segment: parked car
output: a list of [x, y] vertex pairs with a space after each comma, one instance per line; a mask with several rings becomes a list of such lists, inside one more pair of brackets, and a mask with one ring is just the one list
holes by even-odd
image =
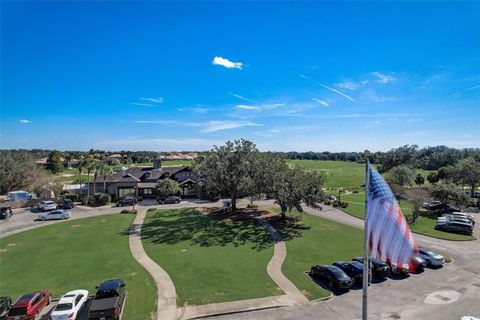
[[310, 274], [313, 277], [326, 282], [331, 289], [344, 289], [349, 290], [353, 285], [353, 280], [343, 271], [339, 268], [335, 266], [327, 265], [315, 265], [311, 267]]
[[10, 308], [12, 301], [10, 297], [5, 296], [1, 296], [0, 299], [0, 319], [4, 319], [6, 316]]
[[[363, 279], [363, 275], [364, 271], [363, 264], [357, 261], [351, 261], [347, 262], [343, 261], [338, 261], [332, 264], [336, 266], [344, 271], [353, 281], [358, 283], [362, 283]], [[369, 272], [369, 280], [371, 277], [371, 272]]]
[[52, 201], [42, 201], [38, 203], [38, 209], [45, 211], [51, 210], [55, 210], [57, 207], [56, 203], [55, 203]]
[[[381, 260], [371, 257], [369, 258], [370, 264], [370, 269], [373, 276], [374, 277], [380, 279], [386, 279], [387, 276], [390, 270], [390, 269], [387, 263]], [[355, 257], [351, 260], [359, 262], [363, 264], [365, 258], [361, 257]]]
[[330, 194], [330, 195], [327, 196], [327, 197], [329, 200], [334, 202], [337, 201], [337, 197], [335, 196]]
[[11, 207], [3, 207], [1, 208], [0, 209], [0, 219], [4, 219], [7, 220], [13, 215], [13, 211], [12, 211]]
[[137, 199], [135, 197], [131, 196], [125, 196], [117, 201], [116, 206], [119, 207], [127, 205], [133, 205], [137, 203]]
[[111, 319], [118, 320], [120, 319], [126, 295], [125, 282], [120, 279], [114, 279], [112, 280], [108, 280], [96, 287], [97, 290], [95, 296], [88, 313], [88, 320], [105, 319]]
[[61, 203], [61, 205], [60, 203], [61, 208], [66, 209], [71, 209], [75, 207], [75, 206], [74, 202], [70, 199], [64, 199]]
[[53, 309], [50, 315], [50, 320], [72, 320], [77, 319], [78, 314], [87, 301], [89, 294], [87, 290], [80, 289], [68, 292], [62, 296], [57, 304]]
[[445, 258], [443, 256], [428, 248], [419, 248], [419, 254], [426, 262], [427, 266], [431, 266], [436, 267], [442, 266], [445, 262]]
[[157, 202], [161, 204], [176, 204], [181, 202], [181, 198], [177, 196], [170, 196], [168, 197], [157, 199]]
[[51, 300], [51, 293], [48, 291], [39, 291], [27, 294], [26, 294], [17, 299], [10, 309], [7, 316], [7, 320], [33, 320], [39, 319], [39, 315], [46, 306], [50, 304]]
[[62, 219], [60, 220], [69, 219], [71, 216], [71, 212], [66, 210], [54, 210], [54, 211], [39, 213], [38, 218], [38, 219], [42, 221], [51, 220]]
[[470, 222], [468, 222], [452, 220], [444, 219], [446, 220], [437, 220], [437, 222], [435, 226], [435, 230], [439, 230], [443, 231], [463, 234], [470, 235], [473, 233], [473, 224]]
[[223, 204], [222, 209], [224, 212], [228, 212], [232, 211], [232, 201], [229, 199], [225, 200], [223, 200]]
[[418, 255], [414, 257], [413, 256], [412, 261], [415, 266], [415, 272], [419, 273], [420, 272], [424, 271], [425, 267], [427, 266], [427, 262], [420, 256]]

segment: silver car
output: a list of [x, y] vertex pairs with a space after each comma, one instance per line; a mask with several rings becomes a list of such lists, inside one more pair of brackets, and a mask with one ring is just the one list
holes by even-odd
[[430, 249], [426, 248], [420, 248], [419, 250], [419, 254], [426, 262], [428, 267], [429, 266], [438, 267], [442, 266], [445, 262], [445, 258], [441, 255]]
[[38, 219], [42, 221], [60, 219], [67, 219], [71, 217], [71, 215], [70, 211], [64, 210], [55, 210], [53, 211], [41, 213], [38, 215]]

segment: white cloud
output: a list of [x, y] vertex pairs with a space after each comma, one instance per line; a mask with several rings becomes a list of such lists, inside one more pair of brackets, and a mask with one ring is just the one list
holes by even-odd
[[379, 72], [373, 72], [372, 74], [375, 78], [376, 76], [376, 82], [379, 83], [384, 84], [389, 83], [396, 80], [396, 78], [391, 75], [383, 74]]
[[19, 123], [23, 124], [27, 124], [31, 123], [31, 121], [27, 119], [21, 119], [20, 118]]
[[342, 96], [353, 102], [357, 102], [357, 101], [348, 95], [340, 91], [325, 85], [310, 78], [303, 74], [299, 73], [299, 76], [305, 79], [309, 80], [318, 85], [333, 92]]
[[157, 106], [153, 104], [141, 103], [132, 103], [130, 104], [141, 106], [153, 106], [151, 107]]
[[156, 103], [163, 103], [164, 99], [163, 97], [156, 98], [146, 97], [141, 97], [140, 100]]
[[248, 102], [254, 103], [256, 101], [247, 98], [241, 95], [231, 92], [226, 92], [230, 95], [237, 98], [245, 101]]
[[329, 107], [329, 104], [326, 102], [320, 99], [314, 98], [311, 99], [326, 107]]
[[245, 105], [237, 105], [236, 107], [237, 109], [246, 110], [258, 110], [261, 108], [257, 106]]
[[212, 62], [213, 65], [219, 65], [229, 69], [235, 68], [241, 70], [243, 67], [243, 63], [239, 62], [233, 62], [225, 58], [219, 57], [221, 56], [215, 56]]
[[480, 89], [480, 85], [476, 85], [476, 86], [471, 87], [464, 90], [453, 93], [452, 96], [455, 98], [461, 97], [463, 94], [464, 93], [474, 90]]
[[137, 120], [133, 121], [134, 123], [143, 124], [175, 124], [175, 125], [179, 124], [179, 122], [174, 120], [157, 120], [153, 119], [155, 120]]
[[261, 124], [253, 123], [255, 122], [245, 121], [235, 121], [227, 120], [223, 121], [211, 120], [213, 121], [208, 121], [208, 123], [207, 124], [201, 123], [191, 123], [188, 125], [195, 126], [199, 126], [203, 127], [202, 132], [215, 132], [225, 130], [232, 129], [249, 126], [251, 127], [256, 126], [262, 126]]
[[368, 82], [368, 80], [363, 80], [359, 81], [347, 81], [339, 83], [336, 83], [335, 85], [343, 89], [354, 90], [358, 89], [358, 88], [367, 84]]

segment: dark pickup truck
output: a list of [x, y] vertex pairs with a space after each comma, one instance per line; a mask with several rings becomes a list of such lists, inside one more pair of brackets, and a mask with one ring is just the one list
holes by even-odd
[[97, 290], [95, 296], [88, 313], [88, 320], [120, 320], [126, 296], [125, 282], [120, 279], [114, 279], [112, 280], [108, 280], [96, 287]]

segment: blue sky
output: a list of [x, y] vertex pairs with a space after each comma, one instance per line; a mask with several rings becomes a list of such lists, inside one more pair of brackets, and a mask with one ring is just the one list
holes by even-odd
[[231, 139], [244, 138], [254, 141], [261, 150], [298, 151], [340, 151], [385, 150], [405, 144], [480, 147], [480, 2], [341, 3], [235, 2], [178, 3], [158, 2], [1, 2], [1, 148], [53, 148], [64, 150], [98, 148], [112, 150], [205, 150]]

